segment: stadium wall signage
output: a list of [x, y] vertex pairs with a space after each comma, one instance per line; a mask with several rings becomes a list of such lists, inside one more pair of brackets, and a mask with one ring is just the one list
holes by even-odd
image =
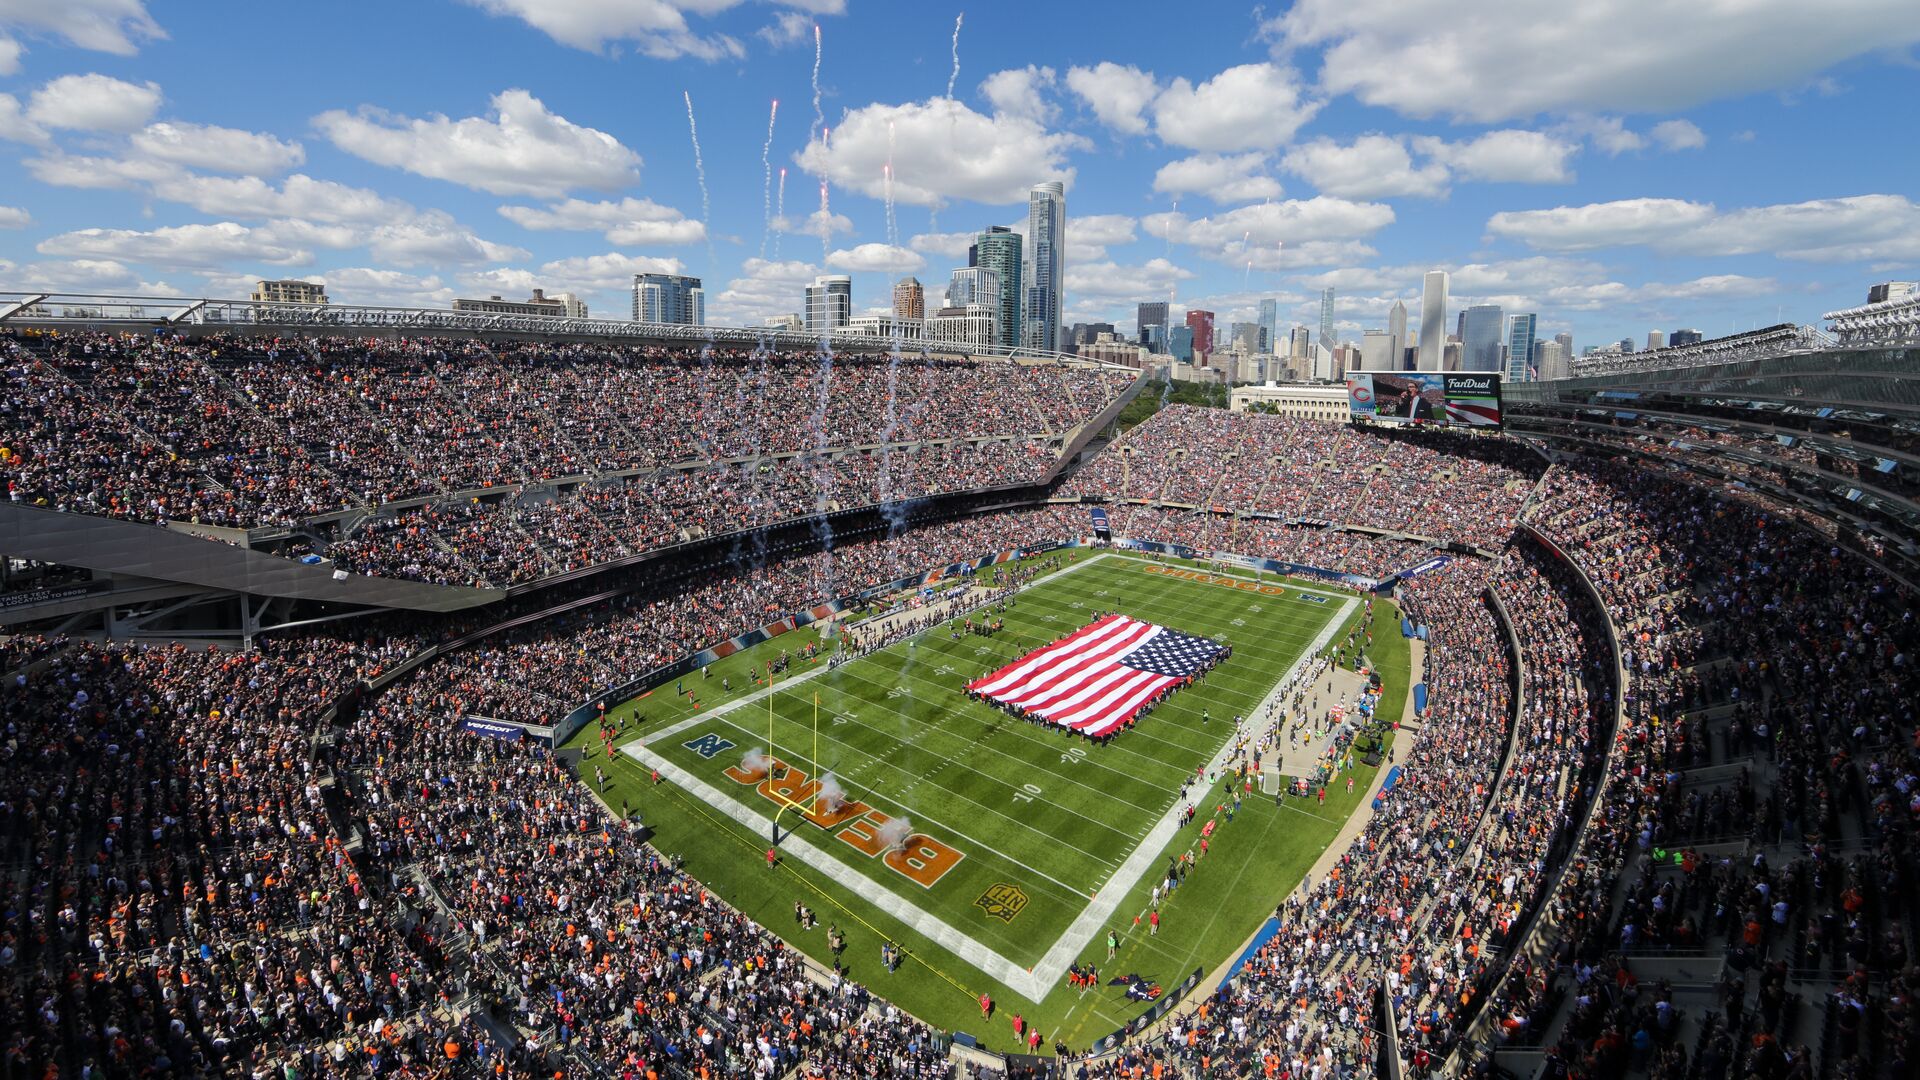
[[857, 800], [832, 802], [820, 797], [821, 782], [810, 780], [806, 773], [774, 757], [765, 769], [754, 770], [738, 764], [722, 771], [736, 783], [753, 786], [762, 796], [784, 808], [795, 807], [804, 820], [828, 832], [866, 856], [880, 858], [886, 866], [926, 889], [933, 886], [964, 859], [964, 853], [934, 838], [917, 832], [894, 844], [883, 835], [892, 817]]
[[1124, 539], [1117, 542], [1116, 546], [1134, 550], [1168, 554], [1181, 558], [1198, 559], [1212, 558], [1233, 563], [1251, 569], [1282, 575], [1318, 578], [1335, 582], [1362, 591], [1378, 589], [1382, 583], [1375, 579], [1310, 565], [1255, 558], [1227, 553], [1204, 552], [1181, 545], [1134, 539]]
[[95, 581], [78, 585], [27, 590], [0, 596], [0, 611], [82, 597], [111, 589], [111, 582]]

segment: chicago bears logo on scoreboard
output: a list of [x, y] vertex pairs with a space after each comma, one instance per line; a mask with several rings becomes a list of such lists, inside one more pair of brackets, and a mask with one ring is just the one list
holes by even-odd
[[683, 743], [684, 747], [693, 751], [708, 760], [735, 746], [734, 742], [725, 739], [714, 733], [709, 733]]

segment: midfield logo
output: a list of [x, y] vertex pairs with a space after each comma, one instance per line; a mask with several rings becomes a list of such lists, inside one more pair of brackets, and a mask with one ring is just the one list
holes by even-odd
[[975, 906], [980, 907], [990, 917], [996, 918], [1005, 923], [1011, 923], [1027, 904], [1029, 898], [1022, 890], [1011, 884], [1002, 882], [992, 885], [975, 901]]

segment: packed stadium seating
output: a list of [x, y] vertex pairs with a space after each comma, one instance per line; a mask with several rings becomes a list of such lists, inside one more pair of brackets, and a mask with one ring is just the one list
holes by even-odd
[[1111, 371], [927, 356], [835, 357], [739, 350], [587, 347], [421, 339], [173, 337], [30, 332], [0, 335], [10, 430], [0, 468], [13, 502], [147, 522], [189, 522], [223, 527], [304, 526], [313, 538], [288, 553], [319, 552], [354, 572], [450, 584], [510, 585], [689, 538], [729, 532], [829, 510], [1043, 480], [1058, 461], [1061, 439], [1112, 403], [1132, 378]]
[[[1073, 1065], [1074, 1076], [1372, 1076], [1389, 1042], [1418, 1077], [1489, 1066], [1488, 1050], [1537, 1053], [1548, 1076], [1904, 1077], [1917, 1059], [1920, 761], [1913, 714], [1914, 598], [1818, 520], [1636, 462], [1546, 461], [1510, 441], [1429, 431], [1374, 430], [1172, 406], [1100, 453], [1051, 494], [1108, 505], [1116, 534], [1387, 578], [1454, 544], [1481, 549], [1397, 586], [1403, 615], [1419, 628], [1430, 707], [1394, 741], [1401, 781], [1322, 874], [1279, 903], [1280, 932], [1227, 981], [1122, 1049]], [[959, 517], [937, 515], [802, 546], [662, 558], [635, 587], [436, 657], [329, 724], [337, 699], [487, 618], [394, 615], [267, 636], [247, 651], [104, 643], [41, 633], [0, 636], [5, 879], [0, 952], [7, 1076], [955, 1076], [942, 1037], [855, 984], [821, 974], [658, 853], [537, 745], [478, 738], [457, 728], [464, 714], [550, 723], [603, 688], [799, 609], [959, 559], [1084, 535], [1087, 507], [1064, 501]], [[1120, 376], [940, 360], [838, 360], [826, 394], [820, 357], [452, 341], [27, 336], [1, 337], [10, 425], [2, 469], [14, 500], [133, 520], [300, 525], [316, 550], [352, 572], [454, 584], [512, 584], [836, 507], [1043, 480], [1065, 433], [1115, 400]], [[1710, 969], [1707, 981], [1672, 976], [1676, 958]]]
[[1365, 430], [1313, 420], [1174, 405], [1160, 411], [1072, 477], [1062, 492], [1098, 501], [1136, 500], [1219, 513], [1255, 513], [1289, 522], [1330, 523], [1497, 549], [1512, 529], [1542, 467], [1538, 455], [1508, 443], [1455, 432], [1381, 427]]

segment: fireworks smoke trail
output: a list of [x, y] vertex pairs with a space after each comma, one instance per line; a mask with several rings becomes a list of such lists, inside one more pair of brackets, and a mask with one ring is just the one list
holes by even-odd
[[776, 218], [781, 224], [781, 231], [774, 234], [774, 260], [778, 261], [779, 257], [780, 243], [785, 230], [784, 193], [787, 171], [783, 166], [779, 171], [779, 177], [776, 206]]
[[703, 213], [702, 219], [703, 229], [707, 231], [707, 245], [710, 262], [714, 259], [714, 254], [710, 231], [710, 202], [694, 112], [689, 91], [682, 91], [686, 106], [697, 176], [701, 192]]
[[812, 101], [814, 119], [809, 132], [809, 143], [811, 143], [825, 123], [821, 109], [821, 94], [819, 76], [822, 56], [821, 31], [820, 26], [816, 23], [814, 27], [815, 44], [816, 48], [811, 77]]
[[888, 242], [890, 246], [898, 247], [898, 234], [895, 210], [893, 162], [894, 153], [895, 133], [894, 123], [889, 121], [888, 130], [888, 151], [884, 174], [884, 185]]
[[960, 68], [958, 49], [958, 44], [964, 17], [964, 11], [957, 13], [952, 38], [952, 65], [949, 80], [946, 91], [946, 97], [952, 99]]
[[827, 182], [823, 179], [819, 184], [820, 198], [820, 226], [822, 249], [822, 266], [825, 266], [829, 255], [831, 231], [831, 217], [829, 203], [829, 192]]
[[778, 107], [778, 100], [774, 99], [771, 104], [766, 140], [763, 146], [763, 235], [760, 251], [761, 258], [766, 254], [768, 235], [771, 231], [772, 218], [770, 149], [773, 138]]

